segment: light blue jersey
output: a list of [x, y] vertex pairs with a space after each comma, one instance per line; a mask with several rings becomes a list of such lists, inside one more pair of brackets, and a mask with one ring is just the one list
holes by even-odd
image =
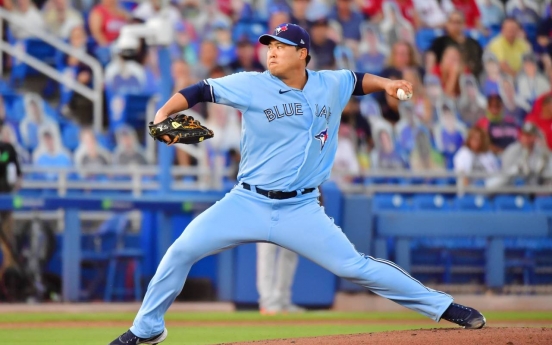
[[242, 112], [241, 159], [238, 180], [268, 190], [294, 191], [304, 188], [317, 187], [329, 178], [337, 147], [337, 135], [342, 111], [352, 95], [356, 82], [356, 75], [348, 70], [314, 72], [307, 69], [308, 79], [303, 90], [291, 88], [268, 72], [243, 72], [216, 79], [207, 79], [206, 83], [212, 86], [212, 94], [216, 103], [228, 105], [238, 109]]

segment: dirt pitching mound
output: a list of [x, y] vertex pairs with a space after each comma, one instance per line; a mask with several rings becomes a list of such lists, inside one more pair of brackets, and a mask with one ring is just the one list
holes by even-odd
[[457, 345], [462, 344], [485, 345], [552, 345], [552, 328], [489, 327], [480, 330], [446, 329], [424, 329], [403, 331], [381, 332], [362, 334], [329, 336], [321, 337], [270, 340], [241, 343], [232, 343], [226, 345], [287, 345], [291, 344], [296, 345], [367, 345], [417, 345], [448, 344]]

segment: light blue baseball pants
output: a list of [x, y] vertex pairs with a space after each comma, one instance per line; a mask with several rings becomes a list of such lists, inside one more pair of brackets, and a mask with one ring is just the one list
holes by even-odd
[[361, 285], [375, 293], [437, 321], [453, 301], [452, 297], [442, 292], [427, 288], [392, 262], [359, 254], [341, 230], [324, 212], [317, 200], [318, 191], [284, 200], [273, 200], [237, 185], [232, 191], [214, 205], [194, 219], [167, 251], [150, 283], [141, 307], [130, 330], [139, 337], [147, 338], [162, 332], [165, 326], [164, 315], [183, 287], [187, 276], [193, 264], [202, 258], [236, 246], [243, 243], [265, 241], [274, 243], [293, 251], [318, 264], [336, 275]]

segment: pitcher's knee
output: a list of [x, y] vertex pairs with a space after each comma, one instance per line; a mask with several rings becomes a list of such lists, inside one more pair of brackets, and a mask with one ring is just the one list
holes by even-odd
[[201, 254], [197, 252], [197, 247], [192, 246], [186, 243], [180, 243], [176, 242], [167, 250], [166, 256], [170, 258], [172, 262], [177, 262], [180, 264], [192, 264], [198, 260], [201, 256]]
[[345, 262], [341, 262], [330, 269], [333, 273], [342, 278], [352, 280], [362, 279], [366, 279], [368, 262], [364, 258], [360, 257], [357, 259]]

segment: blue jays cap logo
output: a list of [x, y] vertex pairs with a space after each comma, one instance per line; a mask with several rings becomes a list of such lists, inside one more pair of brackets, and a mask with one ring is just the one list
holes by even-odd
[[328, 139], [328, 128], [326, 128], [318, 134], [316, 136], [315, 134], [315, 139], [319, 140], [321, 144], [321, 152], [323, 148]]
[[282, 32], [284, 32], [288, 30], [288, 24], [283, 24], [281, 25], [275, 29], [274, 34], [274, 35], [278, 35]]

